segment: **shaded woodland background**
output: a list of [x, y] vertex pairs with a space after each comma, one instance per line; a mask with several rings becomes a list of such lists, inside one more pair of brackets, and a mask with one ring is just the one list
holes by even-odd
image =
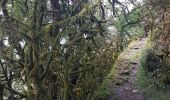
[[[96, 92], [111, 69], [118, 56], [127, 46], [130, 42], [148, 35], [148, 42], [145, 53], [143, 55], [144, 63], [143, 61], [142, 65], [151, 78], [152, 77], [156, 78], [156, 81], [167, 87], [170, 81], [169, 75], [170, 67], [170, 55], [169, 57], [170, 49], [169, 45], [170, 40], [169, 29], [170, 23], [170, 16], [169, 11], [170, 1], [166, 0], [147, 0], [141, 1], [131, 0], [127, 0], [123, 2], [116, 0], [1, 0], [0, 31], [0, 100], [25, 100], [23, 99], [32, 100], [94, 100], [97, 96]], [[128, 8], [130, 4], [132, 7]]]

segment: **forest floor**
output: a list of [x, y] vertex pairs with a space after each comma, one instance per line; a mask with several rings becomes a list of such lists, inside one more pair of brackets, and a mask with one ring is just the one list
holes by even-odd
[[139, 69], [140, 59], [141, 56], [140, 55], [143, 48], [146, 43], [146, 38], [142, 38], [141, 40], [138, 40], [131, 43], [130, 44], [126, 50], [121, 54], [120, 55], [117, 60], [115, 64], [116, 69], [118, 70], [117, 74], [118, 74], [117, 76], [119, 80], [118, 82], [111, 86], [112, 88], [112, 95], [109, 100], [144, 100], [144, 97], [142, 92], [139, 87], [137, 83], [137, 77]]

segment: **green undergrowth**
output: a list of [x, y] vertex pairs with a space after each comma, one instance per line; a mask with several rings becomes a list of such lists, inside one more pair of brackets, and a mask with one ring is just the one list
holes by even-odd
[[108, 99], [112, 94], [113, 96], [112, 90], [116, 84], [121, 84], [123, 82], [122, 78], [119, 77], [118, 72], [118, 66], [120, 66], [120, 65], [124, 59], [122, 59], [124, 55], [124, 53], [127, 51], [125, 51], [121, 53], [117, 59], [113, 67], [110, 72], [107, 76], [103, 82], [101, 86], [99, 86], [95, 94], [96, 99], [97, 98], [96, 100], [108, 100]]
[[111, 71], [104, 81], [101, 86], [99, 86], [95, 94], [96, 100], [107, 100], [108, 97], [112, 95], [112, 90], [111, 85], [114, 84], [115, 80], [116, 81], [117, 70], [114, 66]]
[[140, 66], [138, 76], [138, 80], [137, 82], [142, 90], [144, 94], [145, 100], [170, 100], [170, 90], [169, 92], [167, 88], [166, 90], [166, 86], [163, 83], [158, 81], [159, 80], [151, 76], [151, 74], [146, 71], [145, 67], [146, 59], [145, 61], [146, 57], [147, 51], [149, 47], [146, 47], [144, 51], [143, 49], [141, 60], [140, 62]]

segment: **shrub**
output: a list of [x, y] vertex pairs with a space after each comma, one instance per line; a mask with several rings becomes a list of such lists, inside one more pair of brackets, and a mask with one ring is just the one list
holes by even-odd
[[152, 73], [157, 70], [161, 69], [163, 66], [162, 62], [161, 64], [161, 59], [154, 54], [152, 49], [147, 49], [149, 50], [146, 50], [144, 55], [145, 63], [144, 62], [145, 66], [144, 64], [144, 69], [148, 72]]
[[159, 87], [161, 86], [162, 87], [163, 85], [167, 85], [170, 81], [170, 79], [168, 78], [170, 74], [168, 70], [169, 70], [167, 66], [167, 64], [166, 66], [164, 62], [163, 64], [162, 58], [158, 56], [156, 54], [155, 55], [153, 51], [154, 51], [153, 49], [147, 49], [143, 54], [142, 58], [141, 59], [141, 66], [146, 73], [147, 73], [149, 77], [155, 80], [153, 83], [155, 83], [153, 84]]

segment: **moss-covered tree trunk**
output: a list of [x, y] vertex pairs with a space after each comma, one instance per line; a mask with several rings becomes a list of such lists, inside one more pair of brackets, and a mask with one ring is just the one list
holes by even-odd
[[0, 100], [3, 100], [3, 97], [4, 93], [3, 95], [4, 91], [4, 87], [0, 82]]
[[[47, 93], [44, 85], [43, 80], [46, 76], [46, 72], [47, 73], [49, 68], [50, 67], [45, 64], [44, 65], [40, 64], [41, 57], [40, 59], [41, 51], [39, 48], [40, 46], [40, 40], [37, 39], [40, 33], [41, 35], [42, 33], [42, 25], [44, 16], [45, 8], [46, 10], [47, 0], [35, 0], [34, 2], [34, 6], [32, 18], [32, 32], [30, 32], [29, 37], [30, 35], [31, 39], [27, 44], [26, 58], [27, 57], [25, 60], [26, 70], [27, 74], [26, 75], [27, 85], [29, 93], [28, 94], [28, 98], [31, 100], [31, 99], [42, 100], [49, 100], [49, 97]], [[46, 66], [47, 68], [43, 68]]]

